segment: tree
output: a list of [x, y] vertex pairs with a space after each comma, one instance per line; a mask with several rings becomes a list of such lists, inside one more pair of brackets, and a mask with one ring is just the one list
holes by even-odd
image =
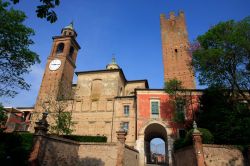
[[42, 107], [46, 113], [47, 111], [51, 117], [50, 132], [54, 134], [61, 135], [65, 134], [66, 135], [70, 135], [74, 130], [72, 129], [76, 123], [76, 122], [73, 121], [72, 116], [72, 112], [66, 110], [70, 101], [65, 100], [62, 98], [58, 100], [50, 96], [46, 96], [48, 97], [43, 101], [42, 102]]
[[[57, 16], [54, 10], [53, 9], [57, 6], [59, 6], [60, 2], [60, 0], [40, 0], [41, 5], [38, 5], [37, 7], [36, 14], [37, 12], [37, 17], [41, 18], [45, 18], [52, 23], [53, 23], [57, 20]], [[15, 4], [19, 3], [20, 0], [10, 0]]]
[[233, 20], [221, 22], [210, 29], [205, 34], [198, 37], [195, 46], [199, 47], [193, 52], [192, 65], [199, 74], [198, 78], [201, 85], [215, 86], [219, 86], [222, 88], [231, 90], [231, 100], [243, 99], [250, 103], [249, 94], [250, 96], [250, 17], [246, 17], [246, 18], [238, 22]]
[[23, 89], [28, 90], [30, 86], [28, 83], [26, 83], [23, 77], [25, 74], [29, 73], [29, 68], [36, 63], [40, 62], [38, 55], [34, 52], [29, 49], [29, 46], [34, 43], [30, 38], [35, 32], [30, 28], [26, 27], [23, 23], [26, 17], [24, 13], [20, 11], [12, 9], [8, 9], [9, 3], [0, 1], [0, 60], [0, 96], [7, 96], [14, 97], [17, 93], [17, 89]]
[[185, 113], [184, 106], [186, 105], [186, 101], [183, 95], [182, 96], [182, 91], [183, 87], [182, 86], [182, 82], [176, 79], [172, 79], [164, 83], [165, 87], [164, 87], [166, 94], [167, 92], [170, 96], [170, 102], [173, 106], [174, 110], [174, 116], [173, 118], [174, 122], [180, 123], [184, 123], [185, 119]]
[[226, 144], [247, 145], [250, 143], [249, 139], [250, 137], [250, 131], [246, 129], [250, 128], [250, 111], [247, 103], [243, 102], [232, 103], [228, 98], [230, 97], [230, 92], [220, 89], [216, 87], [211, 87], [204, 91], [203, 95], [202, 95], [200, 100], [201, 104], [201, 108], [197, 115], [197, 123], [199, 127], [205, 128], [211, 131], [214, 136], [215, 143], [220, 144]]
[[190, 126], [191, 128], [194, 118], [193, 114], [195, 111], [194, 105], [197, 105], [198, 100], [192, 95], [192, 92], [193, 91], [184, 89], [182, 85], [182, 82], [176, 79], [172, 79], [164, 83], [165, 84], [164, 89], [167, 94], [168, 92], [170, 98], [169, 102], [173, 105], [174, 111], [174, 119], [173, 117], [174, 122], [180, 123], [184, 123], [185, 127], [189, 128]]
[[166, 82], [165, 81], [164, 87], [165, 91], [170, 94], [172, 95], [176, 95], [177, 90], [179, 90], [183, 89], [182, 84], [182, 82], [176, 79], [172, 79], [170, 80]]
[[1, 129], [4, 125], [5, 126], [7, 119], [8, 118], [6, 114], [3, 110], [3, 108], [0, 102], [0, 134], [2, 132]]

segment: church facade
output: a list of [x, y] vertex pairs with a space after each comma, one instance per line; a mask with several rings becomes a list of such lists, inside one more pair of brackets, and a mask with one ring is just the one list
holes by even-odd
[[[74, 72], [77, 55], [80, 45], [76, 42], [77, 34], [72, 24], [62, 29], [61, 35], [53, 37], [53, 43], [51, 52], [48, 58], [38, 96], [36, 102], [35, 107], [30, 109], [32, 113], [31, 123], [28, 129], [32, 131], [34, 127], [34, 123], [45, 110], [50, 107], [51, 101], [64, 106], [65, 111], [71, 112], [74, 123], [75, 122], [73, 134], [82, 135], [95, 135], [106, 136], [109, 142], [117, 142], [116, 133], [121, 127], [127, 131], [126, 144], [135, 148], [140, 152], [140, 166], [150, 161], [150, 141], [155, 138], [161, 138], [165, 143], [166, 161], [170, 166], [172, 162], [172, 157], [173, 141], [180, 136], [184, 128], [184, 124], [176, 123], [173, 119], [175, 110], [170, 102], [171, 96], [162, 89], [150, 89], [147, 80], [143, 79], [137, 80], [127, 80], [122, 70], [113, 58], [104, 70]], [[195, 90], [194, 74], [192, 69], [188, 66], [191, 59], [187, 32], [184, 13], [181, 10], [176, 17], [171, 11], [169, 18], [162, 14], [160, 17], [164, 71], [164, 81], [175, 79], [181, 80], [185, 88], [187, 88], [193, 102], [191, 110], [188, 106], [185, 110], [185, 120], [192, 120], [193, 110], [196, 110], [198, 106], [197, 102], [200, 93]], [[77, 84], [72, 84], [74, 73], [77, 75]]]

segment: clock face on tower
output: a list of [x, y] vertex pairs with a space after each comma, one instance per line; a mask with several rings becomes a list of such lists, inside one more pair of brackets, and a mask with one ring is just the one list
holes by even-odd
[[60, 68], [61, 64], [61, 60], [57, 59], [55, 59], [51, 61], [49, 65], [49, 69], [52, 71], [54, 71]]

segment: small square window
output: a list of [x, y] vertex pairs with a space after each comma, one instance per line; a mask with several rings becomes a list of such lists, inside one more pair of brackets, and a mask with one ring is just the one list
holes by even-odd
[[129, 116], [129, 105], [124, 105], [124, 114], [125, 116]]

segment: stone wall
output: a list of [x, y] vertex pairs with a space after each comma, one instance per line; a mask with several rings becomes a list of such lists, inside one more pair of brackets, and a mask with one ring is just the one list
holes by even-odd
[[173, 161], [175, 166], [194, 166], [196, 165], [196, 161], [195, 154], [194, 150], [192, 146], [188, 146], [190, 147], [186, 147], [179, 150], [175, 151], [173, 155], [173, 160], [175, 161]]
[[[33, 150], [33, 152], [37, 150], [38, 151], [37, 162], [39, 162], [35, 165], [52, 166], [50, 165], [57, 166], [69, 166], [67, 165], [74, 166], [82, 165], [95, 166], [113, 166], [117, 165], [118, 151], [123, 151], [124, 156], [120, 156], [121, 161], [124, 166], [139, 166], [139, 152], [136, 150], [126, 145], [120, 146], [116, 143], [81, 143], [74, 141], [54, 136], [39, 136], [41, 141], [39, 143], [39, 148]], [[123, 149], [118, 149], [121, 148]]]
[[78, 154], [82, 165], [99, 165], [97, 166], [107, 165], [112, 166], [116, 164], [117, 156], [117, 148], [116, 144], [104, 144], [102, 143], [96, 144], [84, 143], [86, 144], [81, 144], [80, 148], [79, 146], [79, 150]]
[[232, 146], [219, 145], [215, 145], [203, 144], [203, 148], [205, 160], [206, 165], [209, 166], [220, 166], [224, 165], [233, 166], [243, 166], [244, 164], [244, 159], [242, 154], [240, 150]]
[[125, 151], [124, 156], [124, 166], [138, 166], [139, 164], [139, 152], [136, 150], [128, 146], [125, 146], [124, 153]]
[[[244, 158], [241, 151], [235, 147], [234, 146], [224, 145], [219, 145], [203, 144], [203, 150], [205, 161], [205, 165], [208, 166], [244, 166]], [[174, 152], [173, 157], [175, 166], [192, 166], [197, 165], [196, 162], [195, 152], [193, 146], [189, 146], [178, 150]]]
[[107, 165], [112, 166], [116, 165], [117, 153], [117, 148], [116, 144], [106, 143], [81, 143], [61, 138], [48, 136], [43, 136], [45, 137], [42, 137], [41, 149], [39, 150], [38, 159], [39, 164], [45, 166], [65, 166], [72, 165], [70, 166], [81, 165], [95, 165], [102, 166]]

